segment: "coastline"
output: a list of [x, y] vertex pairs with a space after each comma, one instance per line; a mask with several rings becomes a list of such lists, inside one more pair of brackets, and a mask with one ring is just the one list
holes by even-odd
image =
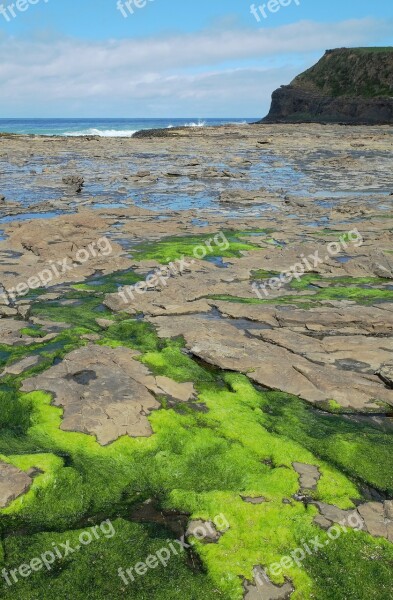
[[[338, 519], [347, 526], [340, 541], [325, 548], [327, 568], [335, 572], [355, 538], [361, 552], [371, 553], [391, 539], [392, 460], [393, 402], [391, 362], [393, 323], [393, 199], [391, 187], [391, 127], [350, 127], [311, 125], [229, 126], [175, 129], [129, 138], [0, 136], [0, 159], [3, 176], [0, 197], [0, 376], [11, 398], [34, 412], [34, 425], [24, 435], [32, 449], [12, 471], [13, 482], [24, 478], [15, 502], [34, 497], [29, 488], [45, 493], [49, 477], [73, 470], [62, 458], [66, 455], [74, 466], [82, 461], [87, 480], [78, 480], [78, 494], [89, 501], [75, 514], [73, 486], [64, 487], [59, 519], [39, 512], [43, 530], [70, 531], [94, 513], [111, 518], [119, 540], [142, 537], [151, 544], [151, 525], [166, 538], [178, 535], [189, 544], [197, 527], [206, 527], [202, 544], [215, 544], [214, 553], [206, 554], [206, 588], [219, 597], [245, 597], [267, 584], [275, 597], [283, 588], [270, 575], [271, 559], [258, 555], [260, 540], [269, 529], [269, 546], [280, 561], [283, 551], [275, 532], [284, 518], [288, 550], [298, 548], [298, 522], [305, 540], [327, 535]], [[285, 573], [288, 587], [307, 597], [304, 575], [312, 572], [306, 559]], [[242, 535], [245, 566], [239, 566], [236, 541]], [[0, 437], [0, 450], [6, 457], [11, 437]], [[231, 527], [211, 526], [223, 514]], [[219, 586], [230, 576], [232, 593]], [[108, 586], [118, 590], [116, 570]], [[244, 530], [244, 518], [255, 524], [252, 531]], [[210, 573], [219, 573], [219, 583], [210, 582]], [[195, 573], [187, 571], [187, 581], [195, 582]], [[141, 552], [129, 561], [136, 564], [145, 551]], [[14, 500], [6, 497], [6, 511]]]

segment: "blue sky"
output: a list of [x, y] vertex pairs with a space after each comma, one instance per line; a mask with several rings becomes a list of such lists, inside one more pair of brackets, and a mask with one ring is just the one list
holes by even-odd
[[[30, 0], [19, 0], [24, 11], [8, 8], [12, 0], [1, 0], [5, 14], [0, 14], [0, 48], [2, 59], [0, 66], [0, 117], [206, 117], [251, 117], [262, 116], [268, 109], [271, 92], [280, 85], [288, 83], [299, 72], [312, 65], [326, 49], [341, 46], [393, 45], [393, 13], [391, 0], [370, 1], [362, 0], [283, 0], [284, 6], [270, 4], [276, 11], [264, 10], [266, 18], [255, 8], [260, 22], [250, 12], [251, 0], [147, 0], [145, 8], [134, 7], [143, 0], [132, 0], [133, 15], [123, 3], [122, 11], [117, 8], [117, 0], [35, 0], [36, 4], [29, 4]], [[268, 5], [268, 0], [258, 0], [254, 6]]]

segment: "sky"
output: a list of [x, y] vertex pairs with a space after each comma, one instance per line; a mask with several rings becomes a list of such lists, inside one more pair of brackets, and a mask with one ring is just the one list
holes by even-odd
[[124, 0], [0, 0], [0, 118], [41, 117], [151, 117], [203, 117], [263, 117], [268, 111], [272, 91], [281, 85], [288, 84], [295, 76], [315, 63], [327, 49], [340, 47], [393, 45], [393, 1], [387, 0], [280, 0], [256, 0], [252, 13], [250, 0], [130, 0], [128, 9]]

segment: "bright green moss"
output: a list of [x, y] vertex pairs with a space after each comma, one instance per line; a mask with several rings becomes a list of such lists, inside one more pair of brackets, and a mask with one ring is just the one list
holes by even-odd
[[1, 380], [2, 383], [8, 385], [13, 388], [17, 387], [24, 378], [34, 375], [43, 371], [50, 367], [56, 359], [61, 359], [69, 352], [87, 343], [81, 337], [84, 333], [88, 333], [89, 329], [79, 328], [71, 328], [63, 331], [52, 340], [44, 342], [38, 342], [25, 346], [9, 346], [3, 347], [8, 349], [7, 356], [3, 363], [4, 366], [13, 364], [27, 357], [36, 355], [40, 358], [38, 364], [25, 370], [20, 376], [4, 375]]
[[125, 320], [115, 323], [105, 331], [104, 337], [100, 343], [104, 345], [109, 342], [121, 343], [123, 345], [144, 352], [157, 350], [165, 345], [165, 342], [161, 342], [157, 336], [154, 329], [150, 324], [130, 319], [125, 319]]
[[[162, 527], [143, 524], [131, 523], [123, 519], [115, 519], [111, 524], [98, 521], [87, 523], [85, 527], [60, 533], [39, 533], [29, 536], [21, 534], [8, 537], [4, 543], [7, 557], [6, 568], [12, 569], [35, 557], [39, 557], [56, 547], [64, 558], [57, 560], [48, 571], [46, 567], [24, 579], [19, 576], [19, 582], [8, 588], [4, 580], [1, 585], [1, 597], [7, 600], [18, 600], [22, 597], [29, 600], [71, 600], [105, 600], [117, 598], [171, 600], [178, 594], [186, 600], [225, 598], [224, 594], [216, 588], [210, 578], [201, 571], [193, 572], [188, 568], [186, 552], [172, 553], [166, 569], [161, 563], [154, 569], [149, 569], [145, 575], [139, 576], [134, 573], [134, 580], [127, 585], [118, 575], [119, 566], [125, 570], [134, 566], [167, 545], [174, 537], [171, 532]], [[75, 551], [77, 546], [81, 546], [80, 539], [81, 534], [85, 534], [81, 539], [88, 539], [87, 532], [94, 538], [92, 542]], [[64, 557], [66, 551], [63, 545], [68, 542], [73, 552]], [[97, 540], [91, 529], [96, 524]]]
[[335, 465], [364, 482], [393, 496], [393, 438], [391, 434], [380, 431], [371, 425], [358, 423], [337, 415], [329, 415], [316, 410], [302, 401], [294, 397], [276, 392], [269, 392], [271, 401], [268, 413], [264, 413], [264, 424], [270, 430], [288, 436], [297, 441], [315, 454]]
[[[393, 545], [382, 539], [375, 539], [365, 533], [349, 531], [342, 535], [335, 541], [331, 541], [311, 556], [307, 555], [304, 565], [314, 582], [312, 597], [316, 600], [371, 600], [392, 599], [393, 581]], [[326, 536], [322, 534], [321, 539], [327, 541]], [[331, 565], [335, 565], [334, 572]]]
[[121, 286], [127, 286], [132, 285], [144, 279], [142, 276], [137, 274], [130, 270], [113, 273], [99, 277], [90, 278], [87, 282], [73, 285], [73, 288], [78, 291], [82, 291], [94, 293], [99, 293], [103, 294], [116, 292]]
[[20, 330], [20, 334], [31, 337], [36, 338], [44, 337], [46, 334], [43, 330], [42, 332], [42, 327], [38, 325], [34, 325], [36, 326], [27, 327]]
[[[264, 297], [264, 292], [261, 288], [260, 297], [236, 297], [222, 294], [209, 296], [210, 299], [247, 304], [295, 304], [306, 308], [324, 300], [350, 300], [359, 304], [369, 305], [378, 302], [386, 301], [387, 302], [392, 301], [393, 297], [393, 291], [386, 289], [380, 289], [369, 287], [359, 287], [349, 284], [356, 283], [351, 280], [339, 281], [339, 279], [328, 280], [332, 285], [326, 288], [320, 288], [314, 287], [312, 294], [290, 295], [269, 297], [269, 287], [266, 283], [266, 297]], [[318, 277], [314, 275], [306, 275], [299, 281], [295, 281], [291, 283], [292, 289], [301, 291], [309, 289], [313, 282], [318, 281]], [[371, 279], [363, 278], [365, 280], [358, 283], [369, 283]], [[340, 285], [343, 283], [347, 285]]]
[[[60, 431], [61, 410], [50, 406], [50, 396], [39, 393], [28, 394], [25, 398], [34, 406], [29, 436], [43, 452], [51, 451], [60, 456], [69, 456], [67, 464], [42, 465], [38, 456], [25, 457], [25, 466], [39, 466], [46, 474], [36, 479], [31, 491], [4, 512], [3, 527], [16, 529], [19, 522], [34, 528], [63, 528], [89, 514], [105, 513], [111, 516], [139, 497], [157, 497], [168, 507], [190, 511], [193, 515], [213, 519], [216, 514], [224, 513], [231, 526], [230, 539], [210, 551], [202, 554], [216, 583], [233, 598], [239, 597], [241, 585], [238, 576], [249, 576], [254, 564], [266, 564], [280, 556], [283, 547], [296, 545], [297, 535], [293, 518], [296, 513], [304, 524], [308, 522], [309, 534], [313, 534], [312, 518], [316, 509], [306, 509], [300, 502], [285, 506], [282, 499], [289, 498], [298, 490], [298, 477], [291, 465], [294, 460], [318, 465], [326, 481], [316, 495], [320, 500], [333, 501], [345, 508], [352, 505], [349, 499], [357, 496], [356, 488], [343, 476], [288, 437], [268, 432], [263, 425], [263, 407], [267, 400], [253, 388], [245, 376], [225, 375], [225, 387], [202, 381], [200, 399], [210, 411], [205, 414], [196, 412], [184, 415], [168, 409], [155, 412], [149, 417], [156, 435], [145, 440], [122, 439], [104, 448], [98, 445], [91, 436]], [[269, 503], [257, 508], [241, 500], [240, 495], [265, 496]], [[299, 589], [305, 589], [307, 577], [301, 568], [291, 574]], [[256, 520], [250, 530], [243, 529], [246, 518]], [[272, 460], [273, 467], [263, 464], [263, 460]], [[172, 354], [165, 358], [171, 367]], [[261, 535], [269, 544], [260, 544]], [[277, 527], [283, 536], [277, 540]], [[232, 544], [239, 537], [244, 542]]]
[[[123, 598], [172, 600], [174, 591], [191, 600], [203, 600], [212, 596], [235, 600], [243, 598], [242, 578], [250, 579], [254, 565], [267, 566], [285, 556], [304, 539], [311, 539], [322, 532], [312, 523], [317, 510], [292, 498], [299, 490], [299, 478], [292, 465], [296, 461], [317, 466], [322, 476], [312, 497], [348, 509], [361, 498], [357, 482], [365, 483], [391, 494], [393, 489], [392, 439], [374, 427], [349, 421], [338, 415], [328, 415], [289, 395], [256, 390], [245, 376], [210, 368], [183, 352], [184, 341], [160, 339], [151, 325], [124, 315], [114, 315], [102, 307], [103, 294], [119, 284], [119, 274], [114, 280], [100, 279], [97, 285], [84, 284], [58, 301], [35, 304], [33, 314], [73, 325], [51, 341], [26, 347], [0, 348], [7, 364], [37, 351], [43, 362], [18, 378], [5, 378], [6, 387], [0, 388], [0, 457], [26, 471], [32, 468], [40, 469], [29, 491], [1, 512], [0, 524], [8, 569], [42, 553], [56, 541], [74, 539], [81, 526], [111, 518], [118, 529], [117, 536], [85, 548], [49, 572], [36, 573], [22, 584], [27, 600], [63, 598]], [[176, 403], [162, 397], [162, 408], [149, 416], [154, 435], [147, 438], [122, 438], [102, 448], [93, 436], [61, 430], [62, 409], [52, 406], [52, 397], [42, 391], [24, 395], [17, 391], [22, 378], [47, 368], [58, 358], [83, 343], [82, 334], [100, 330], [100, 344], [131, 347], [142, 353], [138, 358], [156, 375], [163, 375], [179, 382], [193, 382], [198, 395], [193, 403]], [[128, 588], [120, 587], [117, 568], [131, 566], [165, 544], [161, 541], [173, 535], [150, 525], [131, 524], [127, 520], [135, 503], [154, 497], [161, 507], [189, 513], [191, 517], [210, 520], [222, 513], [229, 525], [217, 544], [194, 544], [208, 574], [193, 575], [180, 555], [170, 569], [154, 570]], [[296, 589], [292, 600], [309, 600], [319, 593], [322, 572], [326, 580], [334, 578], [341, 556], [338, 550], [321, 567], [317, 561], [294, 566], [273, 580], [282, 584], [284, 575], [292, 580]], [[166, 252], [186, 254], [201, 237], [188, 237], [147, 246], [156, 260], [165, 261]], [[361, 534], [354, 543], [351, 536], [346, 537], [340, 552], [379, 552], [379, 542]], [[351, 579], [357, 575], [356, 557], [346, 561], [346, 576], [340, 574], [344, 590], [352, 594]], [[113, 318], [113, 325], [103, 332], [94, 321], [101, 316]], [[385, 587], [389, 581], [383, 566], [369, 585], [376, 586], [377, 575]], [[242, 500], [244, 496], [263, 497], [266, 501], [255, 506]], [[22, 595], [17, 586], [5, 590], [6, 600]], [[238, 252], [239, 234], [232, 233], [230, 252]], [[353, 290], [371, 291], [357, 286], [371, 282], [351, 280]], [[305, 298], [319, 298], [325, 288]], [[347, 291], [335, 280], [333, 289]], [[316, 278], [301, 281], [305, 288]], [[384, 554], [381, 560], [386, 565], [390, 555]], [[365, 594], [355, 600], [370, 600]], [[255, 298], [239, 300], [262, 302]]]
[[96, 318], [102, 318], [109, 319], [113, 318], [113, 313], [102, 304], [102, 298], [94, 296], [93, 297], [87, 296], [81, 292], [79, 296], [76, 290], [74, 294], [68, 294], [65, 301], [70, 303], [64, 304], [64, 301], [53, 301], [34, 304], [32, 310], [32, 315], [59, 322], [64, 322], [76, 326], [86, 328], [92, 331], [101, 331], [101, 329], [96, 323]]
[[[61, 409], [50, 406], [51, 396], [37, 392], [23, 396], [23, 401], [30, 403], [31, 415], [28, 437], [37, 447], [35, 455], [12, 459], [15, 464], [24, 469], [35, 466], [44, 472], [35, 479], [32, 489], [3, 512], [3, 528], [8, 542], [7, 531], [27, 526], [32, 530], [68, 528], [91, 515], [103, 514], [113, 518], [138, 498], [157, 497], [165, 507], [190, 512], [196, 518], [212, 519], [222, 512], [231, 526], [216, 546], [197, 546], [216, 586], [229, 598], [241, 598], [241, 583], [239, 576], [250, 577], [253, 566], [257, 564], [267, 565], [278, 560], [292, 548], [296, 547], [300, 535], [315, 536], [315, 528], [311, 522], [317, 511], [298, 502], [283, 504], [283, 499], [290, 499], [299, 488], [298, 477], [292, 467], [294, 461], [317, 465], [323, 476], [314, 497], [347, 508], [352, 506], [351, 498], [359, 497], [356, 487], [337, 470], [311, 451], [310, 435], [298, 441], [290, 426], [285, 433], [273, 431], [271, 408], [272, 395], [257, 392], [244, 376], [229, 374], [223, 376], [225, 385], [215, 380], [214, 373], [197, 372], [192, 370], [190, 358], [180, 358], [178, 346], [170, 345], [145, 355], [146, 363], [180, 381], [192, 375], [199, 379], [200, 401], [209, 409], [207, 413], [189, 412], [184, 415], [170, 409], [153, 412], [150, 418], [155, 435], [147, 439], [123, 438], [107, 447], [100, 447], [92, 436], [60, 431]], [[298, 598], [306, 598], [312, 582], [304, 568], [296, 567], [289, 574], [295, 584]], [[268, 502], [255, 506], [244, 502], [240, 496], [264, 496]], [[37, 454], [39, 449], [68, 459], [46, 459], [46, 454]], [[108, 562], [117, 566], [123, 565], [114, 551]], [[204, 598], [203, 593], [199, 590], [194, 598]], [[282, 419], [280, 414], [275, 421], [277, 428]], [[300, 411], [301, 402], [293, 411]], [[116, 588], [111, 590], [116, 599]], [[271, 467], [263, 461], [272, 461]]]
[[241, 232], [225, 231], [224, 233], [214, 234], [206, 234], [195, 236], [180, 236], [164, 238], [157, 242], [148, 242], [138, 245], [133, 248], [133, 257], [139, 261], [146, 260], [155, 260], [163, 265], [180, 259], [184, 256], [198, 258], [203, 255], [203, 252], [198, 250], [194, 253], [196, 249], [203, 247], [206, 258], [211, 257], [239, 257], [243, 251], [258, 250], [260, 247], [249, 242], [240, 241], [242, 234], [247, 236], [247, 232]]

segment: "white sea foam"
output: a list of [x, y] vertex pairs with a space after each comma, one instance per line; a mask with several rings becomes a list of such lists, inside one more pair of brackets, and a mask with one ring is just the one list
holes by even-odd
[[74, 137], [81, 136], [89, 136], [91, 135], [103, 137], [131, 137], [138, 130], [116, 130], [112, 129], [106, 130], [102, 130], [94, 128], [84, 130], [71, 132], [65, 132], [61, 135], [66, 136]]
[[207, 122], [199, 120], [197, 123], [195, 122], [186, 123], [185, 126], [188, 127], [205, 127]]

